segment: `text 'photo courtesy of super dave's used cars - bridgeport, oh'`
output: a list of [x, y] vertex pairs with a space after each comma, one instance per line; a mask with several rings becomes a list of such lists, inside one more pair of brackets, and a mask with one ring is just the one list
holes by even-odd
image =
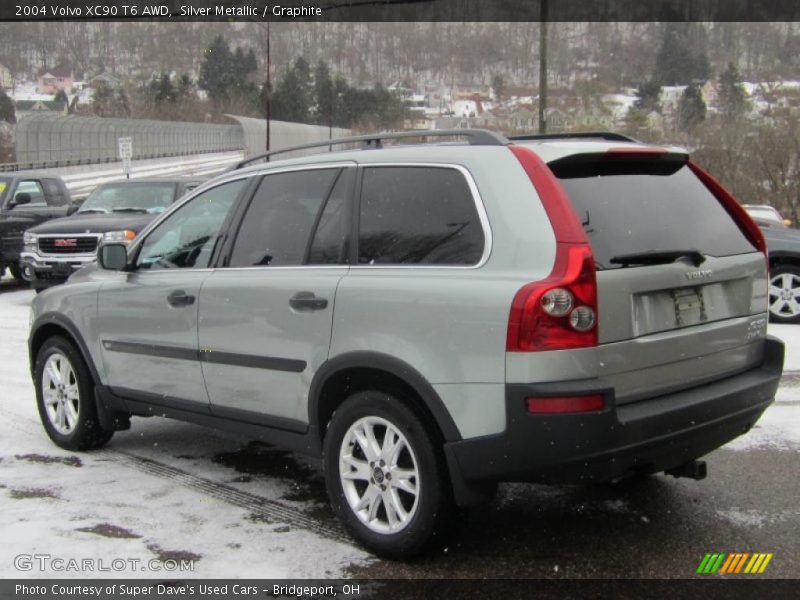
[[[738, 202], [680, 147], [650, 145], [613, 133], [505, 137], [487, 130], [463, 129], [359, 136], [317, 144], [321, 153], [280, 160], [277, 151], [247, 161], [194, 189], [147, 224], [132, 241], [101, 240], [96, 261], [33, 299], [29, 345], [31, 368], [42, 425], [54, 443], [73, 452], [100, 448], [136, 417], [164, 416], [231, 431], [323, 460], [326, 489], [334, 511], [354, 539], [377, 555], [396, 559], [419, 555], [437, 539], [456, 508], [489, 502], [500, 482], [602, 483], [660, 473], [701, 480], [707, 474], [704, 456], [750, 430], [773, 400], [782, 372], [784, 343], [767, 335], [769, 273], [764, 235]], [[327, 150], [346, 143], [367, 149]]]

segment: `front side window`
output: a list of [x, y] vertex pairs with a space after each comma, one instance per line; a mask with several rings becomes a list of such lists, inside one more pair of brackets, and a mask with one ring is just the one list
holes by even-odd
[[137, 259], [137, 268], [151, 270], [183, 268], [208, 268], [212, 257], [221, 236], [222, 228], [236, 201], [248, 181], [243, 179], [215, 187], [198, 195], [170, 215], [151, 232], [143, 243]]
[[464, 175], [456, 169], [436, 167], [393, 167], [372, 167], [364, 169], [361, 197], [358, 249], [358, 263], [364, 265], [389, 265], [418, 264], [441, 265], [476, 265], [480, 260], [484, 252], [485, 238], [473, 196]]
[[339, 169], [314, 169], [302, 171], [294, 171], [264, 176], [244, 217], [233, 247], [230, 263], [230, 267], [275, 266], [290, 266], [303, 264], [309, 238], [322, 204], [329, 194], [339, 173]]

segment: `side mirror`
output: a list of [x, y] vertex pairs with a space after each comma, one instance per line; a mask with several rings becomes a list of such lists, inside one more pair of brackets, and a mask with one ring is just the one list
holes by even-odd
[[32, 199], [30, 193], [20, 192], [14, 196], [10, 203], [10, 208], [13, 208], [17, 206], [22, 205], [29, 204]]
[[72, 204], [68, 206], [66, 214], [69, 216], [75, 213], [79, 208], [79, 206]]
[[97, 258], [98, 265], [105, 270], [119, 271], [124, 270], [127, 266], [127, 245], [119, 243], [110, 243], [101, 245], [98, 251]]

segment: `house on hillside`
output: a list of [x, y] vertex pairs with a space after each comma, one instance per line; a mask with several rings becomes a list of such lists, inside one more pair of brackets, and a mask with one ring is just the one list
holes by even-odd
[[43, 94], [55, 94], [59, 91], [63, 91], [67, 92], [71, 91], [75, 79], [73, 70], [65, 66], [60, 66], [52, 69], [42, 69], [37, 75], [37, 92]]
[[122, 84], [122, 80], [106, 71], [104, 71], [92, 77], [88, 81], [88, 87], [95, 89], [102, 86], [105, 86], [111, 89], [116, 89], [120, 88]]

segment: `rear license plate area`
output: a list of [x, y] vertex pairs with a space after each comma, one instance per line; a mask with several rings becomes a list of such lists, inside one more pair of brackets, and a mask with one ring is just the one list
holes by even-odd
[[675, 319], [675, 326], [680, 327], [697, 324], [707, 321], [708, 318], [706, 314], [702, 291], [702, 288], [696, 287], [686, 288], [675, 289], [670, 292], [673, 300], [674, 313]]

